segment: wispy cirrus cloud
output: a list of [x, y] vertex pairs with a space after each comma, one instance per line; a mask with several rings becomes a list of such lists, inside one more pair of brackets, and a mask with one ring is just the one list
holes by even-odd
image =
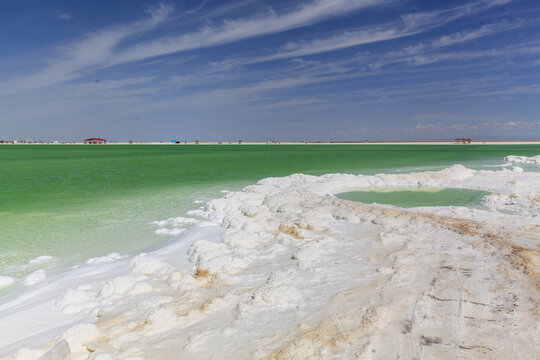
[[111, 64], [118, 64], [190, 50], [224, 44], [255, 37], [272, 34], [310, 25], [331, 17], [345, 14], [362, 9], [389, 3], [396, 0], [318, 0], [303, 5], [288, 13], [278, 14], [272, 11], [265, 14], [237, 20], [228, 20], [217, 26], [205, 26], [195, 32], [175, 37], [170, 37], [156, 40], [146, 43], [136, 45], [119, 53], [112, 59]]
[[294, 42], [290, 42], [284, 45], [277, 53], [255, 59], [251, 62], [261, 62], [323, 53], [347, 48], [387, 40], [408, 36], [414, 34], [416, 30], [397, 27], [383, 26], [375, 26], [365, 29], [344, 32], [330, 37], [314, 39], [310, 41]]
[[58, 19], [63, 20], [69, 20], [74, 18], [74, 16], [68, 13], [62, 13], [58, 15]]
[[[297, 2], [277, 2], [268, 8], [259, 0], [245, 0], [241, 2], [202, 1], [198, 7], [174, 8], [161, 4], [134, 21], [126, 22], [124, 12], [116, 24], [81, 35], [72, 26], [70, 35], [79, 39], [49, 52], [43, 67], [29, 76], [14, 75], [35, 62], [3, 69], [0, 75], [5, 81], [0, 83], [0, 105], [5, 123], [0, 130], [19, 127], [24, 134], [24, 124], [63, 124], [51, 133], [77, 122], [89, 128], [97, 122], [104, 128], [126, 137], [124, 130], [144, 125], [156, 134], [196, 127], [195, 136], [218, 125], [245, 119], [241, 128], [253, 121], [253, 133], [266, 123], [283, 122], [311, 124], [314, 119], [333, 119], [344, 131], [367, 119], [381, 119], [401, 130], [401, 118], [414, 135], [468, 130], [473, 125], [491, 131], [513, 131], [527, 128], [519, 121], [531, 121], [532, 116], [511, 117], [504, 104], [530, 100], [539, 93], [537, 65], [540, 43], [529, 36], [540, 27], [534, 16], [522, 7], [518, 14], [513, 7], [496, 7], [509, 1], [458, 0], [445, 9], [404, 14], [407, 9], [424, 6], [425, 2], [401, 0], [304, 0]], [[487, 109], [481, 118], [471, 119], [465, 110], [454, 118], [415, 118], [414, 112], [462, 109], [474, 103]], [[49, 19], [60, 14], [57, 10], [48, 13]], [[3, 63], [14, 64], [15, 60], [3, 59]], [[168, 126], [165, 131], [152, 124]], [[429, 3], [429, 9], [442, 6]], [[341, 118], [349, 118], [348, 126]]]
[[423, 12], [418, 12], [407, 14], [401, 16], [404, 22], [409, 26], [426, 26], [433, 24], [444, 22], [447, 23], [465, 16], [470, 16], [492, 8], [506, 4], [516, 0], [484, 0], [482, 1], [475, 1], [467, 4], [467, 5], [439, 10]]
[[225, 20], [219, 25], [206, 25], [196, 31], [175, 37], [168, 36], [145, 42], [140, 42], [121, 50], [115, 48], [124, 41], [135, 35], [152, 29], [168, 19], [172, 13], [172, 6], [161, 3], [158, 7], [148, 10], [149, 15], [146, 19], [129, 24], [114, 27], [89, 34], [82, 40], [62, 49], [63, 59], [53, 61], [43, 71], [28, 77], [18, 78], [7, 84], [0, 84], [0, 93], [2, 88], [17, 91], [40, 87], [72, 79], [84, 75], [84, 70], [95, 67], [113, 66], [179, 52], [229, 43], [258, 36], [267, 35], [313, 24], [319, 21], [358, 10], [391, 2], [396, 0], [316, 0], [279, 15], [272, 11], [268, 13], [235, 20]]
[[476, 29], [457, 32], [452, 34], [443, 36], [433, 42], [433, 46], [438, 47], [448, 46], [468, 41], [515, 29], [519, 28], [524, 25], [524, 21], [518, 20], [513, 22], [505, 21], [483, 25]]
[[439, 132], [446, 133], [450, 131], [480, 131], [503, 130], [508, 130], [532, 128], [540, 127], [540, 122], [522, 121], [515, 121], [512, 120], [508, 121], [489, 121], [478, 123], [444, 123], [440, 122], [432, 123], [418, 123], [415, 128], [420, 131]]
[[114, 47], [124, 40], [141, 33], [152, 29], [167, 20], [174, 7], [162, 3], [157, 7], [148, 9], [146, 18], [132, 23], [113, 27], [87, 34], [84, 39], [72, 45], [58, 49], [61, 54], [58, 59], [53, 60], [41, 71], [32, 75], [19, 77], [0, 83], [0, 92], [10, 93], [34, 89], [83, 76], [81, 72], [90, 68], [103, 65], [114, 53]]
[[[468, 16], [511, 1], [512, 0], [502, 0], [489, 2], [480, 2], [458, 8], [402, 16], [402, 21], [370, 26], [359, 29], [346, 31], [331, 36], [318, 38], [306, 41], [288, 42], [275, 53], [270, 55], [248, 59], [237, 60], [237, 64], [243, 64], [261, 62], [318, 54], [357, 46], [406, 37], [418, 34], [443, 25], [463, 17]], [[432, 44], [436, 47], [447, 46], [517, 28], [521, 26], [522, 22], [507, 22], [485, 25], [478, 29], [457, 33], [442, 37]]]
[[[284, 13], [278, 14], [272, 11], [267, 13], [234, 20], [225, 20], [217, 25], [206, 25], [193, 32], [174, 37], [168, 36], [138, 43], [119, 49], [118, 46], [134, 35], [151, 30], [172, 16], [172, 6], [161, 3], [157, 8], [148, 10], [149, 15], [146, 19], [88, 34], [83, 40], [61, 49], [61, 59], [52, 61], [44, 70], [31, 76], [17, 78], [12, 82], [0, 84], [0, 93], [2, 88], [18, 91], [35, 88], [73, 79], [85, 75], [88, 70], [139, 61], [170, 54], [224, 44], [260, 36], [272, 34], [310, 25], [326, 19], [366, 8], [387, 4], [398, 0], [316, 0]], [[235, 65], [259, 62], [317, 54], [356, 46], [414, 35], [432, 27], [436, 27], [460, 17], [508, 2], [501, 0], [488, 2], [484, 1], [457, 8], [402, 16], [402, 23], [393, 23], [346, 31], [335, 35], [306, 41], [288, 42], [274, 54], [236, 61]], [[456, 34], [439, 39], [440, 44], [448, 44], [479, 37], [500, 30], [503, 26], [486, 26], [473, 33], [467, 34]]]
[[475, 59], [484, 57], [507, 56], [515, 56], [521, 54], [531, 54], [538, 53], [540, 47], [528, 45], [519, 47], [509, 46], [505, 49], [490, 49], [480, 48], [476, 50], [447, 50], [450, 48], [461, 45], [468, 42], [524, 27], [529, 24], [519, 19], [515, 19], [511, 21], [505, 20], [495, 23], [485, 24], [480, 27], [472, 29], [468, 29], [442, 36], [429, 42], [421, 42], [415, 45], [408, 46], [398, 51], [388, 52], [376, 59], [370, 58], [366, 60], [370, 62], [370, 68], [380, 68], [391, 64], [404, 63], [414, 65], [425, 65], [448, 60], [456, 60]]

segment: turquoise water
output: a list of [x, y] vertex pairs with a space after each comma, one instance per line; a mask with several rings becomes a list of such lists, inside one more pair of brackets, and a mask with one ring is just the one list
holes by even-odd
[[[175, 237], [155, 234], [157, 227], [153, 221], [186, 215], [186, 211], [200, 207], [200, 203], [222, 196], [221, 190], [235, 190], [269, 176], [283, 176], [295, 173], [317, 174], [332, 173], [365, 173], [419, 171], [442, 168], [457, 163], [473, 167], [502, 164], [503, 157], [511, 154], [531, 156], [540, 154], [540, 145], [470, 146], [382, 145], [222, 145], [132, 145], [81, 146], [73, 145], [2, 145], [0, 151], [0, 276], [10, 276], [19, 279], [39, 268], [56, 269], [111, 252], [136, 253], [159, 245]], [[27, 264], [37, 256], [52, 256], [53, 260], [40, 264]]]
[[381, 204], [388, 204], [407, 208], [411, 207], [430, 206], [460, 206], [482, 208], [482, 198], [490, 193], [485, 191], [466, 189], [458, 189], [452, 188], [436, 189], [416, 188], [414, 189], [393, 189], [385, 192], [383, 189], [372, 191], [356, 191], [337, 194], [336, 197], [347, 200], [355, 201], [370, 204], [374, 203]]

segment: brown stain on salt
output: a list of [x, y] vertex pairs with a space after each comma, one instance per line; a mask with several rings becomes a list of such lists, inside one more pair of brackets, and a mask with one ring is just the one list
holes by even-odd
[[278, 229], [279, 232], [282, 233], [289, 235], [296, 239], [297, 239], [301, 240], [306, 239], [300, 234], [299, 229], [297, 226], [287, 225], [281, 224]]
[[315, 230], [315, 229], [312, 225], [308, 224], [299, 223], [295, 223], [296, 226], [301, 229], [311, 231]]
[[196, 272], [194, 276], [197, 280], [198, 280], [207, 279], [205, 280], [211, 279], [211, 272], [207, 269], [201, 268], [197, 268]]
[[473, 246], [477, 247], [482, 246], [492, 246], [501, 254], [506, 254], [510, 264], [515, 268], [527, 276], [537, 291], [540, 290], [540, 275], [539, 271], [540, 257], [540, 248], [529, 248], [511, 243], [511, 239], [518, 239], [520, 235], [528, 236], [532, 235], [539, 239], [540, 238], [537, 234], [538, 225], [530, 226], [523, 226], [517, 229], [525, 234], [514, 233], [508, 233], [504, 228], [498, 229], [486, 229], [484, 225], [480, 222], [472, 220], [432, 214], [417, 213], [412, 211], [397, 209], [390, 209], [377, 206], [328, 197], [328, 200], [334, 205], [340, 207], [347, 207], [374, 215], [383, 215], [398, 218], [406, 217], [413, 222], [423, 221], [430, 222], [465, 236], [477, 237], [484, 241], [477, 244], [473, 242]]
[[205, 288], [209, 288], [213, 286], [215, 282], [216, 278], [215, 274], [214, 274], [209, 270], [205, 268], [198, 268], [193, 276], [193, 277], [197, 282], [197, 286], [200, 287]]

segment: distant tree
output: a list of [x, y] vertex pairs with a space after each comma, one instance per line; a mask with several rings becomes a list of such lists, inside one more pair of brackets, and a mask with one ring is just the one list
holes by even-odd
[[199, 140], [195, 140], [195, 144], [199, 144]]
[[240, 145], [243, 141], [244, 140], [237, 140], [237, 141]]

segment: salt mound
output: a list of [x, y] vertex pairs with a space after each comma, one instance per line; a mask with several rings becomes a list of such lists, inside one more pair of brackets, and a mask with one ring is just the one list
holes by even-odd
[[513, 155], [505, 157], [505, 161], [508, 163], [527, 164], [531, 164], [540, 165], [540, 155], [535, 156], [531, 157], [521, 156], [514, 156]]
[[[84, 265], [71, 277], [81, 281], [56, 295], [47, 294], [55, 302], [42, 305], [30, 296], [26, 308], [23, 300], [0, 308], [5, 315], [26, 309], [37, 318], [36, 308], [56, 313], [56, 320], [67, 327], [61, 336], [39, 350], [27, 350], [25, 359], [36, 359], [65, 340], [74, 359], [194, 359], [399, 358], [475, 359], [509, 357], [534, 358], [539, 346], [531, 340], [540, 336], [535, 312], [538, 307], [538, 255], [540, 247], [540, 173], [513, 171], [476, 171], [457, 165], [441, 171], [405, 174], [352, 175], [332, 174], [318, 177], [297, 174], [282, 178], [269, 178], [208, 203], [197, 215], [207, 218], [182, 234], [178, 240], [154, 252], [126, 258], [115, 255], [86, 264], [93, 276], [86, 276]], [[395, 207], [374, 206], [337, 199], [331, 194], [371, 187], [441, 187], [485, 190], [493, 193], [483, 201], [488, 210], [455, 207], [424, 208], [412, 211]], [[0, 317], [0, 346], [38, 345], [18, 327], [8, 328], [7, 323], [24, 324], [24, 317]], [[25, 332], [59, 331], [53, 325], [33, 322]], [[157, 225], [170, 227], [174, 219]], [[23, 358], [21, 349], [14, 358]]]
[[54, 257], [45, 255], [46, 256], [39, 256], [29, 261], [29, 264], [37, 264], [49, 261], [53, 259], [53, 258]]
[[47, 277], [45, 270], [41, 269], [40, 269], [28, 275], [24, 280], [24, 285], [28, 286], [35, 285]]
[[13, 277], [5, 276], [0, 276], [0, 288], [8, 286], [14, 283], [14, 279]]

